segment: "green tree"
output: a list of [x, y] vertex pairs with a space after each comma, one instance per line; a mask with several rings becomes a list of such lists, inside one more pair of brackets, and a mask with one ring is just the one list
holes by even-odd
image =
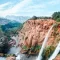
[[0, 27], [0, 39], [4, 34], [2, 33], [4, 33], [1, 28], [1, 24]]
[[52, 16], [53, 19], [56, 20], [59, 18], [60, 18], [60, 12], [54, 12]]
[[60, 22], [60, 18], [57, 18], [57, 22]]
[[34, 16], [30, 19], [32, 20], [36, 20], [37, 18], [38, 17]]
[[4, 54], [8, 52], [11, 46], [10, 46], [8, 42], [9, 42], [6, 36], [5, 39], [6, 40], [1, 41], [0, 44], [0, 53], [4, 53]]

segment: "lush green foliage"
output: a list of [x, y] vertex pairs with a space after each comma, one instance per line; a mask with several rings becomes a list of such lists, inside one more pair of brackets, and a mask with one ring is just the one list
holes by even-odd
[[2, 30], [6, 33], [3, 33], [7, 36], [12, 36], [18, 34], [17, 30], [20, 29], [21, 29], [22, 25], [22, 23], [15, 22], [13, 23], [11, 22], [7, 24], [1, 26]]
[[44, 16], [40, 17], [36, 17], [39, 19], [51, 19], [51, 17], [46, 17], [48, 16], [42, 17]]
[[60, 22], [60, 18], [57, 18], [57, 22]]
[[54, 12], [52, 16], [53, 19], [59, 22], [60, 20], [60, 12]]
[[2, 36], [4, 36], [3, 32], [4, 33], [2, 30], [2, 29], [0, 24], [0, 40]]
[[33, 18], [29, 18], [32, 20], [36, 20], [38, 18], [35, 16], [31, 17]]
[[17, 22], [13, 23], [11, 21], [10, 23], [3, 25], [2, 26], [2, 30], [5, 31], [9, 30], [10, 29], [16, 27], [18, 27], [22, 24]]
[[1, 28], [1, 24], [0, 27], [0, 53], [7, 53], [9, 51], [10, 47], [8, 43], [9, 40], [8, 40], [7, 36], [4, 35], [4, 33]]
[[21, 29], [22, 28], [22, 24], [17, 22], [9, 22], [9, 23], [4, 25], [0, 25], [0, 53], [4, 53], [4, 54], [8, 52], [11, 46], [10, 44], [9, 46], [9, 41], [11, 40], [11, 36], [15, 35], [14, 36], [17, 34], [19, 33], [17, 33], [18, 29]]
[[46, 48], [45, 49], [42, 55], [43, 56], [43, 60], [45, 60], [49, 57], [50, 57], [53, 52], [55, 49], [55, 47], [53, 46], [49, 46]]
[[9, 45], [7, 37], [5, 37], [4, 40], [3, 39], [0, 43], [0, 53], [7, 53], [9, 51], [10, 47], [10, 45]]
[[26, 46], [21, 47], [25, 50], [28, 50], [28, 47]]
[[51, 17], [46, 17], [48, 16], [42, 17], [44, 16], [40, 17], [32, 16], [34, 17], [30, 18], [30, 20], [42, 19], [51, 19]]

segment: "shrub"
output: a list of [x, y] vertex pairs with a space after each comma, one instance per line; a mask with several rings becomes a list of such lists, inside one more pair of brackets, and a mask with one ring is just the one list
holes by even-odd
[[38, 17], [34, 16], [30, 19], [32, 20], [36, 20], [37, 18]]
[[54, 12], [52, 16], [53, 19], [56, 20], [59, 18], [60, 18], [60, 12]]
[[0, 53], [4, 53], [5, 54], [6, 52], [7, 54], [10, 48], [10, 46], [6, 37], [5, 40], [0, 42]]
[[58, 19], [55, 21], [60, 22], [60, 18], [56, 18]]

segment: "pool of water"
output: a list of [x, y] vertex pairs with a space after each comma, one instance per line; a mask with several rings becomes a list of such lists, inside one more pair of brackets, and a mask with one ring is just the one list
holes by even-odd
[[[25, 55], [20, 53], [20, 48], [15, 46], [16, 47], [11, 47], [9, 52], [7, 53], [10, 54], [16, 54], [17, 55], [16, 60], [35, 60], [36, 58], [36, 56], [30, 56], [29, 58]], [[2, 57], [0, 57], [0, 60], [6, 60], [6, 58]], [[15, 37], [12, 38], [15, 40], [17, 40], [17, 38]], [[18, 44], [18, 41], [17, 42]]]
[[0, 60], [6, 60], [6, 58], [2, 57], [0, 57]]
[[[8, 53], [9, 54], [17, 54], [19, 52], [20, 48], [12, 47]], [[2, 57], [0, 57], [0, 60], [6, 60], [6, 58]]]

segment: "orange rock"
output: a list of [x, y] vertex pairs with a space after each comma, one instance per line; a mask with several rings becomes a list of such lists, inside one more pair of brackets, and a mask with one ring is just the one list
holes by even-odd
[[32, 40], [32, 46], [35, 46], [37, 44], [37, 40]]
[[59, 55], [53, 60], [60, 60], [60, 55]]
[[57, 32], [59, 32], [60, 34], [60, 28], [58, 28]]
[[55, 23], [55, 21], [51, 19], [50, 21], [49, 19], [48, 26], [54, 25], [53, 24]]
[[11, 57], [7, 57], [6, 60], [16, 60], [16, 57], [10, 56]]
[[[30, 20], [26, 21], [22, 29], [21, 30], [22, 33], [18, 33], [20, 34], [19, 37], [19, 39], [21, 34], [23, 38], [24, 37], [24, 39], [21, 38], [21, 40], [24, 40], [20, 42], [23, 43], [23, 45], [25, 45], [30, 48], [31, 47], [37, 45], [35, 44], [42, 45], [42, 43], [44, 39], [46, 34], [50, 28], [55, 22], [53, 19], [45, 19], [47, 20], [43, 19], [38, 19], [36, 20]], [[50, 37], [49, 38], [49, 39], [47, 43], [47, 45], [51, 45], [54, 41], [54, 37]], [[50, 36], [52, 36], [52, 34], [54, 31], [53, 29], [50, 34]], [[60, 31], [60, 29], [57, 30]], [[24, 35], [23, 34], [24, 32]]]
[[50, 37], [46, 45], [50, 45], [49, 46], [53, 44], [55, 39], [53, 38], [55, 37]]

